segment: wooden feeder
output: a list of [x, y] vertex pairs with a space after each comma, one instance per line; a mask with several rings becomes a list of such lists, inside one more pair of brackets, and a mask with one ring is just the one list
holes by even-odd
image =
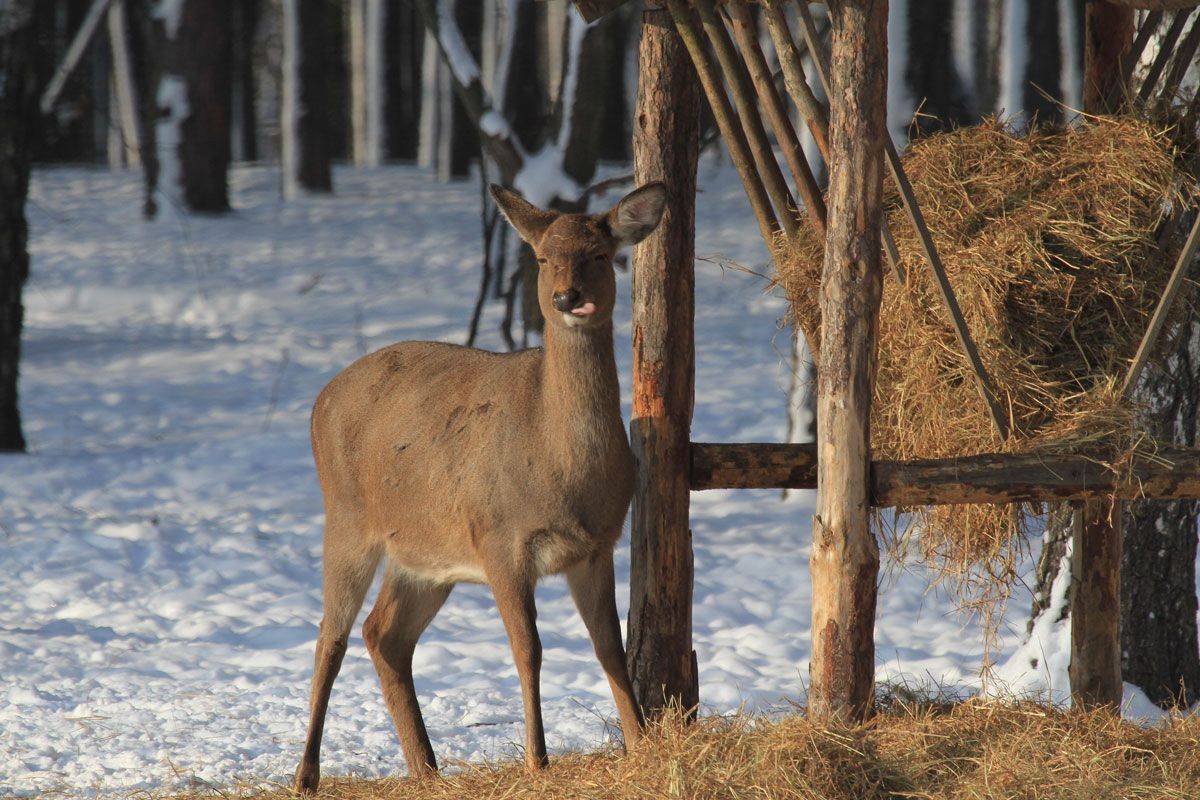
[[[1079, 455], [989, 454], [906, 462], [870, 461], [869, 423], [876, 328], [885, 259], [903, 281], [904, 269], [882, 217], [881, 187], [885, 163], [927, 262], [907, 269], [930, 269], [981, 397], [1001, 440], [1010, 429], [886, 126], [886, 0], [829, 1], [833, 58], [825, 52], [807, 2], [796, 2], [800, 38], [789, 29], [787, 0], [760, 0], [789, 98], [804, 118], [830, 171], [829, 191], [822, 197], [759, 44], [746, 0], [650, 0], [644, 13], [634, 142], [636, 180], [666, 182], [672, 198], [662, 227], [635, 251], [633, 271], [634, 382], [631, 442], [639, 467], [632, 514], [632, 579], [628, 652], [639, 701], [652, 710], [674, 701], [693, 709], [698, 699], [697, 671], [691, 643], [692, 555], [688, 517], [688, 491], [723, 488], [818, 488], [811, 561], [813, 616], [809, 712], [817, 716], [859, 719], [872, 708], [878, 546], [867, 522], [871, 507], [1064, 500], [1076, 503], [1071, 671], [1072, 694], [1078, 705], [1119, 707], [1121, 696], [1119, 630], [1120, 512], [1113, 505], [1124, 499], [1200, 498], [1200, 450], [1168, 449], [1134, 461], [1120, 476]], [[768, 247], [796, 235], [803, 213], [826, 240], [820, 302], [820, 330], [804, 329], [819, 367], [817, 445], [690, 442], [694, 383], [693, 250], [698, 87], [705, 94]], [[1197, 0], [1113, 0], [1088, 3], [1084, 87], [1086, 112], [1107, 112], [1129, 99], [1135, 109], [1174, 98], [1200, 44], [1200, 19], [1185, 28]], [[1122, 384], [1126, 397], [1134, 390], [1200, 245], [1198, 214]], [[1171, 17], [1156, 57], [1136, 94], [1128, 93], [1132, 69], [1169, 12]], [[833, 108], [826, 109], [812, 93], [800, 58], [806, 49]], [[625, 0], [576, 0], [588, 21], [621, 6]], [[778, 165], [767, 133], [768, 125], [786, 164], [791, 184]], [[1200, 117], [1200, 93], [1185, 116], [1193, 125]], [[1151, 11], [1135, 33], [1134, 8]]]

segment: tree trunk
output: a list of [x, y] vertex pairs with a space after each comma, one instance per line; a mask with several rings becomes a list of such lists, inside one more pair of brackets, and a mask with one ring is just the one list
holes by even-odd
[[1063, 95], [1061, 86], [1062, 68], [1061, 30], [1063, 22], [1060, 18], [1058, 2], [1043, 1], [1030, 3], [1026, 25], [1026, 35], [1029, 51], [1023, 86], [1023, 109], [1044, 123], [1054, 124], [1061, 120]]
[[1003, 40], [1003, 23], [1005, 12], [1005, 0], [978, 0], [973, 10], [971, 26], [974, 58], [973, 83], [976, 110], [981, 115], [994, 114], [999, 97], [1001, 81], [1000, 71]]
[[[1121, 607], [1123, 670], [1127, 681], [1141, 687], [1153, 701], [1165, 706], [1175, 704], [1185, 708], [1200, 700], [1200, 647], [1197, 632], [1196, 559], [1198, 502], [1186, 501], [1143, 501], [1128, 504], [1123, 558]], [[1153, 436], [1190, 447], [1196, 446], [1198, 407], [1200, 403], [1200, 321], [1191, 311], [1168, 352], [1167, 367], [1149, 369], [1139, 387], [1139, 399], [1150, 409], [1144, 424]]]
[[294, 198], [303, 190], [311, 192], [332, 192], [331, 164], [335, 148], [332, 113], [335, 104], [331, 91], [332, 52], [335, 48], [331, 35], [326, 5], [323, 0], [283, 0], [283, 70], [281, 116], [281, 138], [284, 198]]
[[973, 118], [968, 97], [954, 57], [953, 42], [954, 16], [956, 9], [953, 0], [921, 0], [908, 4], [908, 55], [904, 78], [910, 90], [916, 107], [920, 112], [915, 121], [917, 136], [969, 124]]
[[350, 0], [347, 31], [349, 39], [351, 102], [351, 144], [354, 163], [359, 166], [378, 166], [383, 160], [384, 130], [384, 38], [387, 28], [385, 5], [382, 0]]
[[810, 565], [813, 588], [809, 713], [818, 718], [862, 719], [873, 705], [874, 661], [874, 626], [879, 560], [878, 548], [870, 526], [870, 409], [882, 275], [879, 244], [882, 216], [883, 141], [886, 134], [888, 0], [830, 0], [832, 39], [830, 154], [828, 203], [829, 217], [821, 289], [821, 345], [818, 396], [818, 490]]
[[[451, 129], [449, 139], [448, 177], [465, 179], [469, 174], [470, 164], [480, 157], [480, 143], [478, 135], [469, 115], [456, 93], [448, 87], [445, 101], [450, 104]], [[482, 12], [477, 0], [456, 3], [455, 17], [464, 42], [478, 63], [481, 51]]]
[[417, 158], [420, 111], [422, 53], [425, 31], [411, 3], [392, 4], [385, 15], [388, 30], [385, 49], [386, 89], [384, 93], [384, 152], [387, 157], [411, 161]]
[[23, 436], [18, 405], [18, 377], [23, 314], [22, 289], [29, 272], [25, 207], [30, 176], [33, 129], [36, 119], [35, 27], [33, 3], [28, 0], [10, 0], [6, 6], [0, 6], [0, 451], [24, 451], [26, 444]]
[[232, 0], [184, 0], [160, 14], [154, 10], [152, 59], [154, 67], [154, 92], [149, 98], [155, 109], [155, 152], [158, 171], [147, 170], [147, 208], [152, 215], [162, 201], [181, 211], [222, 212], [229, 210], [228, 177], [230, 150], [232, 23]]
[[670, 196], [662, 223], [633, 253], [633, 403], [630, 441], [638, 465], [631, 523], [631, 587], [627, 651], [631, 673], [639, 703], [652, 714], [674, 703], [692, 714], [698, 702], [698, 677], [691, 637], [693, 566], [689, 512], [688, 456], [694, 387], [694, 211], [698, 134], [699, 91], [691, 63], [667, 10], [652, 2], [643, 13], [636, 123], [634, 130], [635, 173], [637, 184], [662, 180]]
[[234, 33], [232, 99], [232, 156], [234, 161], [253, 161], [258, 159], [257, 144], [256, 90], [254, 53], [260, 8], [259, 0], [244, 0], [235, 4], [233, 21]]
[[1113, 110], [1126, 97], [1121, 64], [1121, 55], [1132, 42], [1134, 34], [1134, 18], [1132, 9], [1099, 0], [1086, 4], [1085, 17], [1085, 48], [1083, 90], [1084, 108], [1090, 113], [1105, 113]]

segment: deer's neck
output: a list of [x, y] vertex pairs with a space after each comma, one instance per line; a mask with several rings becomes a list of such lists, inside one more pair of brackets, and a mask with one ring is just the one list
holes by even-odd
[[588, 449], [605, 445], [615, 433], [623, 438], [624, 428], [620, 413], [620, 392], [613, 346], [613, 333], [611, 324], [580, 330], [565, 330], [547, 322], [545, 331], [543, 373], [543, 414], [552, 437], [568, 447]]

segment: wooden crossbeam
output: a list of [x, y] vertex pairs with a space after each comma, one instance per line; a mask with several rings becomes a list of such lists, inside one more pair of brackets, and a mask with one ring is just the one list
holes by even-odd
[[[1026, 454], [991, 454], [901, 462], [884, 460], [871, 462], [871, 504], [878, 507], [970, 504], [988, 504], [1104, 498], [1127, 499], [1200, 499], [1200, 449], [1162, 448], [1153, 456], [1135, 455], [1130, 466], [1118, 475], [1094, 459], [1079, 455]], [[815, 444], [709, 443], [692, 442], [690, 450], [690, 478], [692, 490], [743, 488], [772, 489], [816, 489], [817, 449]]]

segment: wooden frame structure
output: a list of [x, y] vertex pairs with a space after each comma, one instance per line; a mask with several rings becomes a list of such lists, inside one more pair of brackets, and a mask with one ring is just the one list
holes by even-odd
[[[878, 551], [867, 521], [870, 507], [1065, 500], [1078, 503], [1074, 573], [1080, 578], [1072, 611], [1072, 692], [1080, 705], [1117, 707], [1121, 698], [1118, 603], [1120, 548], [1117, 502], [1137, 498], [1200, 498], [1200, 450], [1169, 450], [1154, 459], [1138, 458], [1119, 476], [1083, 456], [998, 454], [909, 462], [870, 461], [869, 418], [883, 251], [902, 280], [904, 271], [882, 219], [881, 182], [885, 163], [899, 191], [998, 433], [1007, 438], [1008, 428], [885, 124], [887, 0], [829, 0], [833, 58], [826, 54], [805, 0], [760, 0], [789, 96], [812, 131], [832, 176], [827, 196], [820, 197], [752, 28], [744, 0], [650, 0], [644, 17], [635, 150], [637, 180], [664, 180], [673, 195], [665, 223], [634, 255], [634, 399], [631, 435], [638, 468], [633, 514], [629, 657], [640, 702], [651, 711], [673, 701], [691, 709], [699, 696], [690, 634], [692, 573], [687, 491], [720, 488], [818, 488], [813, 530], [813, 640], [809, 710], [814, 716], [858, 719], [871, 709], [874, 668], [873, 632]], [[694, 384], [692, 243], [695, 178], [695, 95], [698, 87], [705, 93], [766, 242], [793, 235], [803, 212], [826, 237], [819, 348], [814, 330], [805, 330], [819, 367], [817, 445], [689, 443]], [[1088, 110], [1100, 111], [1128, 96], [1129, 76], [1166, 9], [1175, 10], [1165, 43], [1135, 101], [1146, 104], [1165, 72], [1160, 101], [1172, 99], [1200, 43], [1200, 20], [1177, 47], [1185, 20], [1199, 0], [1097, 0], [1088, 6], [1085, 75]], [[1200, 244], [1199, 214], [1123, 384], [1132, 392]], [[801, 64], [801, 45], [788, 30], [787, 8], [795, 5], [804, 42], [826, 94], [840, 101], [828, 111], [813, 97]], [[759, 109], [760, 104], [804, 204], [801, 212], [774, 156]], [[588, 20], [622, 5], [625, 0], [576, 0]], [[1152, 10], [1135, 39], [1132, 7]]]

